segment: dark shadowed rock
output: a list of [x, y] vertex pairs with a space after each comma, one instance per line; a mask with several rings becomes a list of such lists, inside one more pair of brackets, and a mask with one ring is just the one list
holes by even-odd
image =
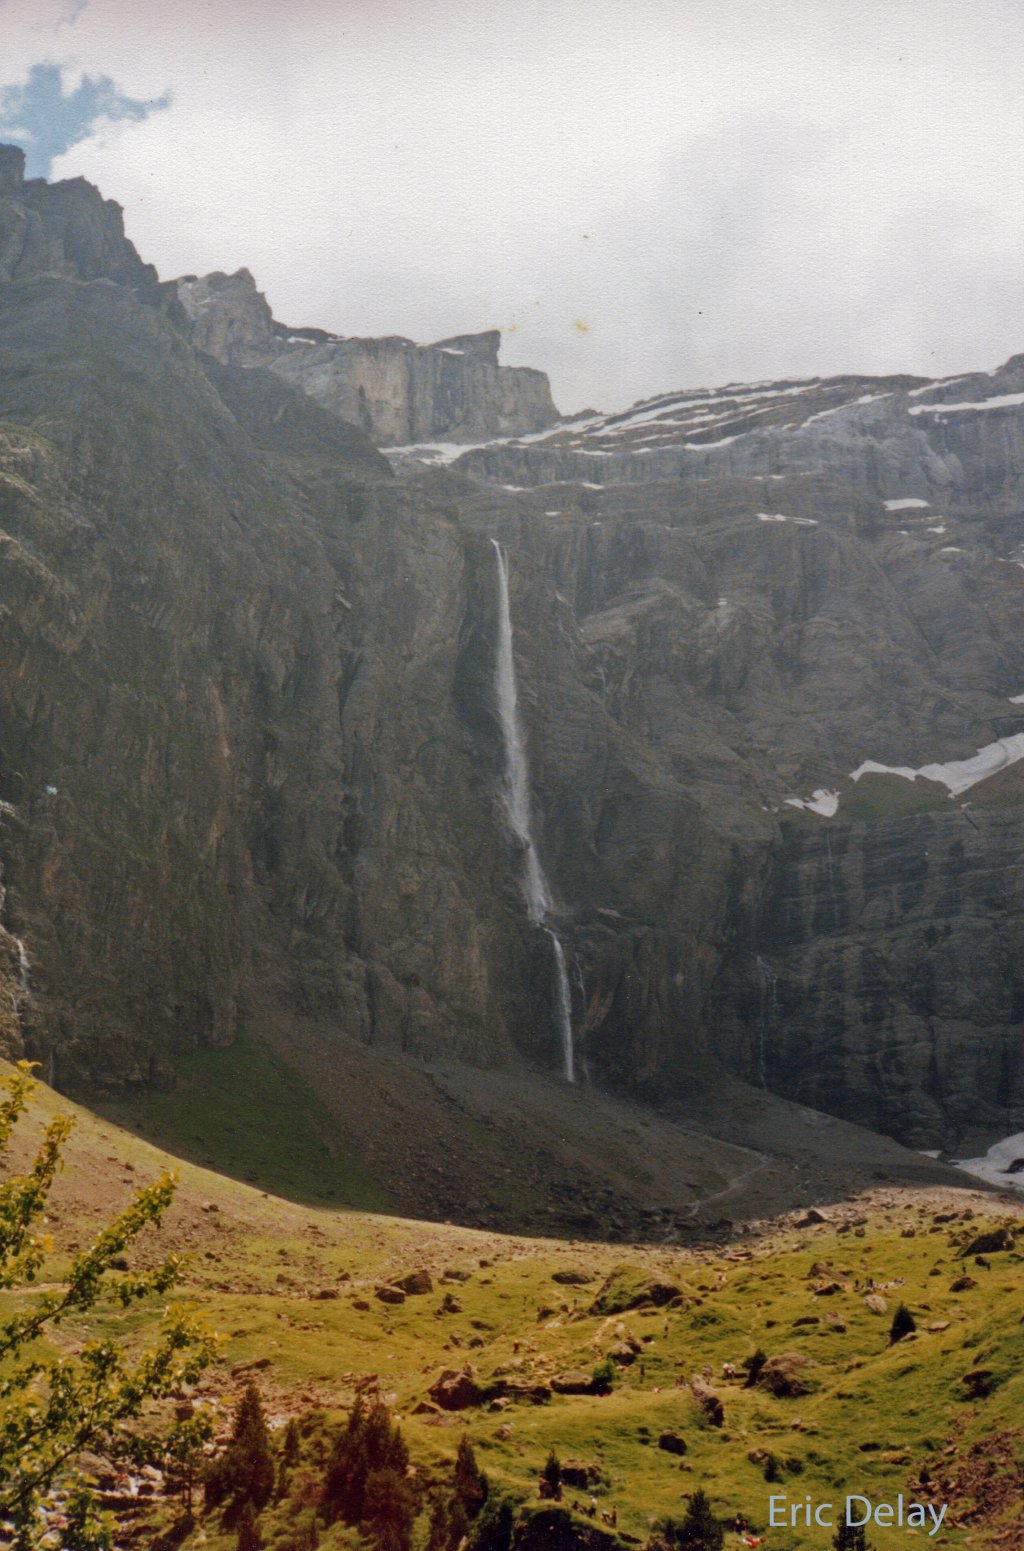
[[428, 1392], [431, 1400], [443, 1410], [448, 1411], [462, 1410], [480, 1405], [484, 1397], [483, 1392], [470, 1371], [444, 1370], [430, 1387]]

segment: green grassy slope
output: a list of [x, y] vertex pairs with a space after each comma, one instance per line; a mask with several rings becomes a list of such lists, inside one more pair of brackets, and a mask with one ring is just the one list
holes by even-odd
[[[721, 1515], [743, 1512], [754, 1527], [766, 1528], [771, 1493], [834, 1502], [849, 1490], [882, 1502], [929, 1493], [921, 1472], [952, 1502], [939, 1544], [995, 1547], [1021, 1505], [1011, 1472], [1024, 1470], [1024, 1262], [1018, 1249], [988, 1255], [987, 1267], [962, 1254], [967, 1242], [992, 1221], [1020, 1222], [1020, 1206], [964, 1191], [892, 1188], [827, 1208], [826, 1221], [798, 1226], [794, 1218], [708, 1251], [531, 1240], [448, 1226], [296, 1206], [185, 1163], [173, 1212], [140, 1261], [172, 1247], [189, 1253], [188, 1296], [224, 1335], [224, 1364], [202, 1387], [225, 1411], [247, 1375], [231, 1370], [258, 1361], [264, 1398], [275, 1423], [312, 1406], [340, 1415], [369, 1374], [399, 1416], [415, 1460], [428, 1472], [451, 1457], [464, 1430], [492, 1479], [528, 1500], [548, 1450], [596, 1464], [604, 1475], [600, 1505], [617, 1504], [619, 1528], [642, 1538], [652, 1517], [683, 1510], [686, 1494], [703, 1484]], [[157, 1149], [81, 1111], [55, 1208], [58, 1257], [164, 1162]], [[613, 1349], [633, 1344], [636, 1360], [621, 1369], [610, 1395], [553, 1396], [543, 1405], [515, 1400], [499, 1410], [414, 1413], [441, 1368], [471, 1366], [481, 1384], [512, 1380], [544, 1385], [566, 1369], [590, 1370]], [[785, 1398], [722, 1375], [760, 1347], [770, 1355], [809, 1358], [807, 1393]], [[430, 1271], [434, 1291], [387, 1306], [374, 1296], [379, 1285], [422, 1266]], [[703, 1371], [724, 1405], [724, 1426], [713, 1426], [703, 1415], [689, 1383]], [[651, 1280], [674, 1283], [681, 1295], [670, 1307], [623, 1307]], [[768, 1546], [787, 1551], [828, 1545], [824, 1531], [772, 1530]], [[892, 1311], [901, 1300], [914, 1311], [918, 1332], [893, 1348], [887, 1340]], [[107, 1310], [90, 1324], [140, 1338], [143, 1328]], [[875, 1551], [907, 1545], [907, 1530], [873, 1530]], [[234, 1545], [211, 1518], [200, 1530], [212, 1551]], [[671, 1428], [687, 1441], [682, 1457], [658, 1447], [659, 1434]], [[987, 1394], [971, 1399], [964, 1375], [985, 1369]], [[887, 1304], [877, 1313], [864, 1301], [869, 1288]], [[952, 1284], [967, 1272], [972, 1284], [956, 1292]], [[568, 1270], [587, 1280], [555, 1281]], [[442, 1312], [446, 1291], [459, 1307]], [[60, 1103], [42, 1089], [46, 1109]]]

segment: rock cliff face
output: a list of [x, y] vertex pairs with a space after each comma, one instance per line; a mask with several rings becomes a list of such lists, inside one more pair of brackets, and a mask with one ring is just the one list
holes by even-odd
[[197, 347], [229, 365], [268, 367], [382, 445], [416, 443], [435, 438], [458, 443], [494, 436], [514, 436], [546, 429], [558, 419], [546, 375], [535, 370], [498, 366], [499, 332], [460, 336], [422, 347], [398, 336], [379, 339], [344, 338], [313, 328], [291, 328], [275, 322], [251, 275], [244, 269], [231, 276], [215, 273], [202, 278], [186, 277], [178, 282], [178, 295], [192, 323], [192, 336]]
[[[569, 969], [577, 1068], [594, 1082], [665, 1100], [723, 1061], [738, 1074], [928, 1147], [952, 1142], [975, 1121], [1022, 1128], [1024, 900], [1013, 859], [1024, 837], [1016, 752], [1024, 746], [1024, 360], [955, 382], [843, 379], [682, 394], [522, 439], [499, 431], [506, 383], [509, 420], [542, 433], [551, 409], [531, 377], [496, 366], [496, 335], [428, 346], [283, 335], [246, 274], [179, 283], [187, 318], [124, 241], [119, 213], [84, 185], [21, 184], [12, 159], [0, 162], [0, 594], [0, 862], [0, 1040], [54, 1062], [57, 1080], [77, 1089], [169, 1081], [182, 1049], [232, 1041], [241, 1022], [285, 1011], [330, 1051], [333, 1036], [408, 1055], [560, 1069], [550, 936], [528, 919], [499, 788], [504, 755], [495, 699], [498, 592], [493, 537], [508, 554], [516, 671], [537, 834]], [[404, 444], [388, 463], [350, 407], [362, 381], [375, 434]], [[488, 445], [408, 451], [442, 415], [445, 441], [473, 435]], [[991, 745], [977, 783], [962, 787], [953, 767]], [[857, 772], [865, 764], [942, 770], [931, 778]]]

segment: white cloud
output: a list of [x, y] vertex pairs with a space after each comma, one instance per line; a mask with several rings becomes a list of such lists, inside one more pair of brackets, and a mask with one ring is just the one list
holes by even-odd
[[1024, 15], [1015, 1], [791, 0], [520, 0], [298, 0], [290, 9], [262, 0], [91, 0], [71, 22], [72, 4], [0, 0], [5, 47], [0, 83], [17, 80], [43, 58], [109, 77], [136, 99], [172, 93], [172, 107], [142, 124], [112, 127], [59, 159], [58, 175], [85, 174], [125, 206], [129, 234], [163, 274], [249, 266], [281, 319], [353, 333], [401, 332], [423, 339], [496, 324], [506, 331], [504, 359], [548, 369], [561, 404], [612, 407], [653, 391], [726, 380], [845, 370], [947, 372], [994, 364], [1024, 344], [1014, 333], [1024, 232], [1024, 131], [1018, 106]]

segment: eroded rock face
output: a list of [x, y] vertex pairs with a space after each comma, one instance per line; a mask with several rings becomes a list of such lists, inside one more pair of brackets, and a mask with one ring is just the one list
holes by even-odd
[[179, 298], [191, 321], [196, 347], [231, 365], [266, 366], [384, 446], [433, 440], [468, 442], [496, 436], [514, 436], [545, 429], [558, 419], [545, 374], [531, 369], [501, 367], [498, 362], [500, 332], [455, 337], [424, 347], [398, 336], [376, 339], [345, 338], [313, 328], [292, 329], [276, 322], [249, 272], [243, 268], [233, 275], [215, 273], [202, 278], [186, 277], [177, 282]]
[[[0, 159], [0, 403], [0, 803], [4, 880], [0, 980], [16, 974], [10, 942], [27, 943], [33, 983], [0, 1031], [4, 1046], [55, 1060], [57, 1081], [78, 1090], [167, 1080], [182, 1049], [230, 1041], [248, 1008], [275, 1009], [388, 1051], [560, 1070], [551, 938], [528, 919], [499, 787], [504, 755], [494, 696], [498, 603], [493, 537], [504, 546], [534, 821], [569, 973], [577, 1067], [598, 1083], [664, 1100], [723, 1061], [741, 1075], [929, 1147], [949, 1143], [976, 1119], [1022, 1129], [1024, 905], [1017, 872], [1023, 763], [957, 797], [894, 777], [873, 796], [849, 777], [866, 759], [916, 768], [1024, 734], [1024, 577], [1021, 573], [1024, 361], [953, 383], [851, 379], [684, 396], [467, 453], [450, 468], [379, 456], [337, 386], [357, 357], [373, 428], [395, 407], [394, 438], [410, 442], [442, 407], [451, 439], [523, 411], [523, 376], [497, 367], [497, 336], [454, 338], [434, 347], [337, 340], [307, 329], [286, 340], [245, 273], [192, 284], [189, 327], [123, 238], [119, 213], [85, 185], [24, 184], [10, 155]], [[838, 793], [835, 817], [789, 805], [818, 791]]]
[[112, 200], [104, 200], [98, 190], [80, 177], [48, 185], [43, 179], [24, 180], [24, 153], [16, 146], [0, 146], [0, 282], [54, 275], [82, 281], [104, 280], [127, 286], [151, 302], [170, 300], [158, 283], [155, 267], [143, 263], [132, 244], [125, 238], [121, 208]]

